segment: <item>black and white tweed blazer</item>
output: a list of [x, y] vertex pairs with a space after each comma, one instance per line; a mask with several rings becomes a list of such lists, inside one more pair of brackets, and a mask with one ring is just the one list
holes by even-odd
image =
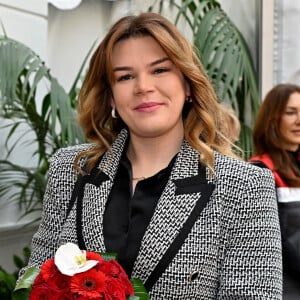
[[[190, 299], [281, 299], [282, 276], [281, 271], [281, 242], [274, 181], [270, 171], [215, 153], [215, 166], [213, 176], [206, 169], [204, 175], [199, 174], [199, 153], [190, 147], [187, 142], [183, 142], [181, 149], [177, 157], [168, 182], [159, 200], [153, 216], [144, 236], [139, 253], [134, 265], [133, 277], [138, 277], [145, 282], [181, 230], [196, 204], [200, 202], [202, 208], [186, 238], [170, 263], [150, 290], [151, 299], [159, 300]], [[61, 149], [52, 157], [47, 188], [45, 193], [42, 219], [38, 230], [32, 238], [32, 252], [29, 265], [39, 266], [44, 261], [53, 256], [59, 245], [66, 242], [83, 243], [88, 251], [105, 252], [102, 227], [105, 204], [111, 189], [121, 155], [127, 139], [127, 132], [123, 130], [112, 146], [112, 151], [105, 154], [99, 165], [102, 175], [98, 181], [92, 180], [85, 182], [80, 208], [76, 202], [66, 217], [67, 210], [78, 174], [74, 171], [73, 162], [77, 154], [91, 146], [86, 144]], [[80, 210], [80, 220], [78, 220], [78, 210]]]

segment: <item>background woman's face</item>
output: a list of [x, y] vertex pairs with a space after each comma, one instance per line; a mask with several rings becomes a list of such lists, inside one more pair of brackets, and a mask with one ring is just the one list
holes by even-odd
[[282, 116], [281, 115], [279, 130], [283, 138], [284, 145], [286, 150], [295, 151], [297, 150], [300, 143], [300, 93], [294, 92], [296, 93], [291, 94], [289, 98], [286, 106]]
[[186, 96], [190, 94], [182, 74], [173, 63], [155, 39], [149, 36], [131, 38], [120, 41], [114, 46], [112, 56], [112, 62], [115, 82], [112, 86], [113, 98], [113, 103], [118, 113], [133, 134], [146, 137], [154, 137], [163, 135], [170, 131], [183, 133], [183, 128], [182, 111]]

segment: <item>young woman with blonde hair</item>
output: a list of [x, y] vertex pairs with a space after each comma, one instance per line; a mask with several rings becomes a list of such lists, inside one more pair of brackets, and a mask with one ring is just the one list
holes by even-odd
[[274, 183], [271, 172], [254, 167], [236, 158], [229, 147], [230, 143], [220, 132], [221, 121], [219, 105], [212, 87], [193, 48], [173, 24], [159, 14], [144, 13], [137, 16], [126, 16], [115, 23], [97, 48], [90, 62], [90, 66], [80, 93], [79, 106], [79, 119], [90, 144], [72, 146], [60, 150], [52, 157], [47, 189], [44, 200], [44, 214], [39, 228], [32, 241], [32, 253], [29, 265], [39, 265], [46, 259], [52, 256], [59, 245], [66, 242], [76, 242], [82, 249], [101, 252], [117, 252], [119, 261], [129, 276], [138, 277], [143, 281], [152, 299], [281, 299], [281, 246]]

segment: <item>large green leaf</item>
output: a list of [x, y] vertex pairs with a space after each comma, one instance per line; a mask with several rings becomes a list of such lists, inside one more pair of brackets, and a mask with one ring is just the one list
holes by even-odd
[[150, 300], [150, 298], [141, 280], [137, 278], [133, 278], [130, 280], [134, 289], [134, 296], [129, 297], [128, 299], [133, 300]]
[[31, 267], [27, 269], [26, 270], [24, 274], [20, 279], [15, 288], [12, 295], [12, 300], [28, 300], [31, 289], [31, 287], [35, 279], [39, 273], [40, 269], [35, 267]]
[[15, 288], [15, 292], [16, 291], [23, 289], [30, 289], [33, 284], [35, 279], [40, 272], [40, 269], [35, 267], [31, 267], [27, 269], [26, 270], [25, 272], [18, 282]]
[[[1, 128], [7, 132], [5, 139], [5, 144], [7, 156], [4, 160], [0, 161], [0, 200], [8, 198], [19, 203], [21, 209], [25, 209], [25, 214], [41, 209], [41, 204], [45, 188], [45, 176], [48, 170], [50, 156], [59, 148], [85, 141], [82, 130], [77, 123], [74, 103], [76, 96], [73, 90], [71, 97], [51, 74], [40, 57], [24, 44], [4, 36], [0, 36], [0, 118], [7, 120]], [[38, 164], [30, 168], [10, 162], [9, 157], [18, 149], [23, 149], [31, 144], [32, 158]]]
[[[28, 86], [28, 81], [29, 77], [33, 72], [38, 74], [42, 73], [47, 77], [47, 70], [39, 58], [28, 47], [24, 46], [13, 40], [6, 37], [0, 37], [0, 66], [1, 64], [0, 73], [0, 103], [4, 113], [13, 109], [19, 103], [16, 91], [19, 86], [19, 80], [23, 81], [24, 84], [20, 91], [21, 96]], [[33, 84], [31, 91], [30, 89], [28, 94], [33, 94], [35, 88]], [[24, 70], [28, 70], [29, 73], [24, 74]]]

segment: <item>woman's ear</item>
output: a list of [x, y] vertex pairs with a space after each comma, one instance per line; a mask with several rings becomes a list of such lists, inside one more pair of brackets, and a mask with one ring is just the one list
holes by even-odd
[[191, 96], [190, 84], [189, 84], [187, 80], [186, 79], [184, 84], [185, 90], [185, 92], [187, 97], [190, 96]]
[[111, 97], [110, 103], [112, 108], [115, 109], [116, 107], [113, 97]]
[[111, 108], [112, 106], [111, 114], [112, 118], [116, 119], [119, 117], [117, 115], [115, 102], [112, 100], [111, 101]]

